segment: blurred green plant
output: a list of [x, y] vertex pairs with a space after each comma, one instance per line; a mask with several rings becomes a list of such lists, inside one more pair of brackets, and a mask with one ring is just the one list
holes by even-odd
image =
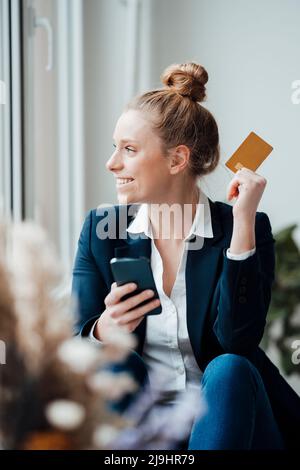
[[[279, 352], [280, 358], [280, 362], [279, 366], [285, 375], [290, 375], [293, 373], [300, 374], [300, 364], [294, 364], [292, 360], [292, 355], [294, 351], [292, 347], [293, 340], [300, 340], [300, 251], [293, 237], [293, 232], [298, 225], [294, 224], [285, 228], [274, 235], [276, 241], [275, 246], [276, 265], [275, 272], [275, 279], [272, 291], [272, 297], [267, 319], [264, 336], [262, 340], [262, 346], [265, 350], [271, 346], [275, 346]], [[277, 332], [275, 336], [273, 326], [277, 323]]]

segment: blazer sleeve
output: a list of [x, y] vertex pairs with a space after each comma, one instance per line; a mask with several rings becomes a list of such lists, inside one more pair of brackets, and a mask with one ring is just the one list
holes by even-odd
[[239, 261], [226, 258], [226, 249], [223, 250], [224, 262], [220, 280], [220, 297], [218, 305], [218, 313], [213, 328], [218, 340], [225, 352], [240, 354], [246, 354], [258, 346], [263, 336], [266, 318], [271, 298], [271, 290], [274, 279], [275, 263], [274, 239], [269, 219], [265, 213], [260, 212], [256, 214], [256, 252], [247, 259]]
[[75, 333], [84, 336], [88, 336], [93, 325], [96, 320], [105, 309], [104, 299], [108, 293], [107, 287], [102, 277], [91, 250], [91, 236], [93, 211], [90, 211], [86, 217], [79, 239], [73, 268], [72, 285], [72, 294], [75, 299], [77, 307], [75, 329]]

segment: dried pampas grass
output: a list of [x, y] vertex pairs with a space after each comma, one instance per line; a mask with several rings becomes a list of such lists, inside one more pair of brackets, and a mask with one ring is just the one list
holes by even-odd
[[139, 388], [129, 373], [112, 373], [107, 368], [112, 363], [124, 360], [136, 344], [135, 336], [116, 326], [111, 330], [109, 344], [99, 346], [88, 339], [73, 336], [73, 330], [75, 305], [70, 295], [58, 296], [57, 291], [63, 291], [63, 271], [54, 249], [43, 229], [32, 222], [24, 222], [17, 224], [0, 223], [0, 339], [5, 347], [5, 364], [0, 365], [1, 380], [0, 385], [0, 446], [5, 449], [86, 449], [129, 448], [133, 449], [150, 448], [172, 448], [177, 441], [185, 438], [194, 418], [199, 412], [199, 396], [189, 395], [178, 402], [178, 406], [164, 411], [159, 418], [148, 412], [155, 410], [156, 397], [146, 389], [132, 405], [128, 413], [118, 414], [108, 406], [108, 401], [119, 399], [127, 393], [134, 393]]

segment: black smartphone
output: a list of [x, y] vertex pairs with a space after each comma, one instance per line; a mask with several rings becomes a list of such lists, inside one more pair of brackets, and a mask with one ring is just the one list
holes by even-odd
[[[145, 257], [133, 258], [124, 257], [122, 258], [112, 258], [110, 262], [112, 273], [117, 286], [119, 286], [132, 282], [137, 284], [137, 288], [132, 292], [123, 296], [121, 300], [125, 300], [130, 297], [136, 295], [142, 291], [150, 289], [154, 291], [154, 296], [140, 303], [139, 307], [159, 297], [155, 283], [149, 259]], [[160, 314], [162, 310], [160, 305], [146, 314], [147, 315], [153, 315]]]

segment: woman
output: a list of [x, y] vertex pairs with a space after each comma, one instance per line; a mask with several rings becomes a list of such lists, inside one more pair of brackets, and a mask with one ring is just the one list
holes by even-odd
[[[78, 296], [80, 308], [79, 333], [105, 342], [110, 326], [117, 323], [136, 335], [138, 340], [136, 351], [126, 365], [143, 385], [146, 374], [141, 373], [142, 368], [149, 372], [150, 381], [155, 371], [161, 371], [166, 402], [171, 402], [177, 391], [184, 389], [187, 385], [202, 388], [209, 410], [203, 418], [195, 421], [187, 445], [189, 449], [281, 449], [295, 446], [300, 420], [300, 399], [280, 375], [278, 371], [258, 346], [263, 334], [274, 275], [274, 242], [268, 215], [256, 211], [267, 182], [263, 177], [245, 168], [237, 172], [228, 188], [227, 199], [236, 198], [234, 206], [209, 200], [198, 186], [199, 178], [215, 169], [219, 161], [219, 140], [217, 124], [209, 111], [200, 104], [205, 99], [205, 85], [208, 79], [207, 72], [200, 64], [189, 63], [167, 67], [162, 76], [163, 88], [135, 97], [118, 120], [114, 133], [115, 149], [106, 166], [115, 176], [119, 205], [102, 211], [92, 211], [88, 214], [80, 237], [73, 275], [73, 292]], [[113, 256], [145, 256], [149, 258], [159, 294], [162, 310], [160, 315], [145, 315], [160, 303], [147, 291], [122, 300], [125, 294], [134, 293], [136, 286], [131, 283], [118, 287], [113, 282], [109, 262]], [[136, 203], [141, 204], [134, 218], [128, 217], [125, 233], [105, 238], [99, 235], [99, 227], [108, 213], [117, 212], [117, 228], [121, 223], [121, 209], [125, 207], [128, 215]], [[170, 212], [162, 211], [162, 223], [159, 212], [152, 210], [158, 206], [181, 208], [180, 217], [169, 218]], [[163, 235], [168, 224], [168, 236]]]

